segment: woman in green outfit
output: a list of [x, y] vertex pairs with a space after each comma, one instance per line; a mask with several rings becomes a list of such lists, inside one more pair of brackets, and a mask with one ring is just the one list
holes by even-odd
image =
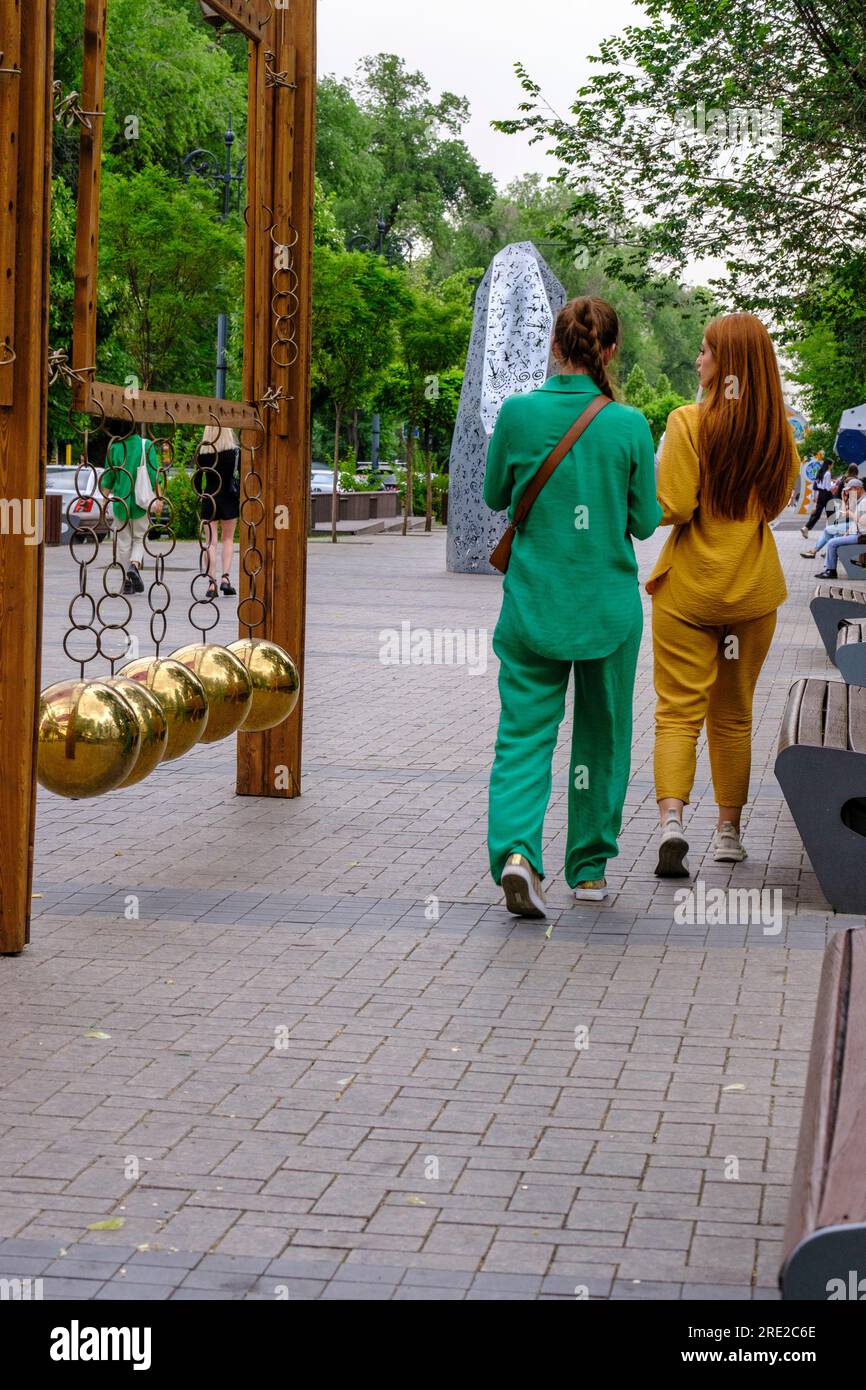
[[136, 501], [136, 481], [139, 468], [144, 461], [153, 491], [159, 495], [161, 466], [156, 444], [135, 433], [122, 437], [117, 435], [127, 428], [127, 421], [110, 422], [109, 428], [119, 432], [112, 436], [99, 486], [103, 496], [112, 498], [112, 529], [117, 534], [113, 562], [121, 565], [126, 575], [122, 593], [130, 595], [144, 592], [141, 570], [144, 559], [144, 545], [150, 525], [162, 509], [162, 501], [153, 502], [150, 513]]
[[606, 371], [619, 342], [619, 320], [609, 304], [586, 296], [567, 303], [556, 319], [552, 347], [558, 371], [541, 389], [508, 398], [502, 405], [489, 449], [484, 494], [488, 507], [513, 513], [530, 481], [593, 400], [601, 409], [546, 482], [514, 540], [493, 647], [500, 662], [501, 715], [490, 787], [489, 850], [493, 879], [503, 887], [509, 912], [526, 917], [544, 917], [542, 830], [551, 790], [551, 767], [570, 674], [574, 670], [574, 716], [569, 776], [566, 878], [579, 900], [601, 900], [607, 895], [606, 864], [616, 854], [630, 769], [633, 689], [643, 618], [632, 539], [652, 536], [663, 515], [656, 499], [653, 440], [647, 421], [637, 410], [615, 402]]

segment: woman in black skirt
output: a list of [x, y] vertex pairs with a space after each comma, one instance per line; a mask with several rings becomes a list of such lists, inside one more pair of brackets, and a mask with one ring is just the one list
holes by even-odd
[[[236, 595], [230, 576], [235, 533], [240, 507], [240, 487], [239, 478], [240, 450], [236, 434], [230, 429], [210, 425], [205, 428], [198, 453], [193, 485], [201, 500], [201, 518], [205, 528], [209, 583], [207, 598], [215, 598], [220, 591], [225, 595]], [[222, 578], [218, 589], [216, 581], [216, 556], [218, 541], [218, 528], [222, 526], [221, 546]]]

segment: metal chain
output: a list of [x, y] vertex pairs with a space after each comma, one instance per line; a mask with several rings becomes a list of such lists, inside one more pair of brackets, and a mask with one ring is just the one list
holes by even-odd
[[266, 602], [258, 592], [259, 579], [264, 567], [264, 556], [259, 546], [257, 528], [265, 522], [265, 510], [263, 498], [263, 479], [258, 469], [256, 455], [266, 444], [267, 432], [262, 416], [263, 409], [278, 409], [278, 402], [264, 399], [256, 406], [258, 442], [251, 445], [242, 445], [250, 455], [250, 467], [243, 475], [240, 518], [246, 531], [246, 542], [241, 559], [241, 567], [249, 582], [249, 593], [238, 604], [238, 621], [246, 629], [248, 637], [252, 637], [254, 629], [263, 626], [267, 616]]
[[176, 420], [170, 416], [169, 434], [165, 436], [150, 436], [145, 443], [155, 445], [160, 456], [157, 472], [157, 491], [161, 498], [151, 502], [148, 508], [148, 525], [143, 544], [145, 554], [153, 560], [154, 578], [147, 590], [147, 599], [150, 615], [149, 628], [157, 660], [167, 632], [167, 615], [171, 600], [171, 593], [165, 581], [165, 562], [174, 552], [177, 542], [173, 526], [173, 508], [166, 494], [168, 477], [175, 461]]
[[300, 350], [297, 340], [298, 317], [300, 304], [297, 292], [299, 281], [294, 265], [293, 252], [299, 238], [298, 230], [289, 222], [289, 239], [281, 240], [274, 235], [275, 225], [273, 221], [268, 231], [274, 250], [273, 261], [271, 309], [274, 322], [274, 336], [271, 348], [271, 358], [279, 368], [288, 369], [298, 360]]
[[[63, 637], [63, 649], [69, 659], [78, 664], [80, 677], [84, 679], [86, 666], [100, 655], [109, 659], [112, 675], [116, 661], [125, 657], [129, 649], [128, 626], [132, 611], [128, 600], [122, 592], [126, 573], [116, 559], [117, 535], [129, 522], [129, 505], [120, 502], [127, 515], [121, 519], [113, 509], [114, 505], [103, 490], [101, 476], [96, 489], [83, 488], [85, 470], [94, 469], [89, 456], [91, 437], [104, 431], [104, 415], [95, 429], [81, 428], [74, 412], [69, 410], [70, 428], [82, 437], [83, 447], [75, 472], [75, 496], [67, 507], [66, 517], [70, 530], [68, 545], [72, 559], [78, 566], [78, 591], [68, 605], [69, 628]], [[99, 532], [108, 525], [111, 533], [112, 559], [102, 572], [102, 595], [97, 602], [89, 587], [90, 567], [97, 559], [101, 545]], [[123, 633], [123, 650], [115, 651], [108, 648], [104, 635], [106, 631]], [[87, 526], [77, 524], [80, 519], [79, 504], [86, 501], [88, 505]], [[121, 438], [106, 431], [108, 452]], [[110, 523], [108, 519], [109, 505], [114, 511]]]
[[[208, 552], [207, 529], [210, 525], [216, 526], [216, 498], [222, 488], [222, 479], [218, 467], [218, 455], [215, 446], [208, 446], [202, 437], [194, 450], [194, 488], [198, 495], [198, 520], [199, 568], [190, 585], [191, 602], [188, 611], [190, 625], [199, 631], [202, 642], [206, 642], [206, 635], [218, 624], [220, 616], [218, 605], [214, 597], [209, 597], [210, 579], [208, 568]], [[213, 459], [213, 464], [203, 463], [201, 457], [203, 445]], [[212, 416], [212, 422], [219, 432], [222, 428], [217, 416]]]

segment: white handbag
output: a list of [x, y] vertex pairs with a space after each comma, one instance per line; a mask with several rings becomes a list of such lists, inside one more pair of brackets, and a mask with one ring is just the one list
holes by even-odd
[[142, 452], [141, 460], [137, 471], [134, 492], [136, 504], [146, 512], [153, 501], [157, 500], [157, 494], [152, 484], [147, 464], [147, 444], [143, 436], [141, 440]]

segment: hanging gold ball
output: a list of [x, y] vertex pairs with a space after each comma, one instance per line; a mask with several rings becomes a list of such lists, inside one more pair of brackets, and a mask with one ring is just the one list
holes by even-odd
[[204, 686], [208, 701], [208, 722], [201, 743], [213, 743], [236, 732], [248, 717], [253, 703], [253, 689], [251, 679], [245, 667], [234, 653], [220, 645], [191, 644], [172, 653], [171, 659], [179, 662], [193, 672]]
[[51, 685], [42, 693], [39, 706], [37, 779], [42, 786], [60, 796], [76, 799], [98, 796], [119, 787], [133, 770], [140, 751], [140, 734], [134, 711], [119, 692], [103, 682], [67, 680]]
[[179, 758], [200, 740], [205, 731], [208, 718], [208, 703], [204, 688], [198, 678], [182, 664], [171, 659], [151, 658], [140, 658], [125, 665], [119, 674], [142, 684], [158, 699], [168, 726], [167, 746], [162, 761], [166, 762]]
[[168, 724], [159, 701], [154, 694], [139, 682], [120, 676], [107, 679], [106, 684], [117, 691], [131, 707], [138, 723], [140, 738], [140, 752], [132, 771], [119, 786], [123, 789], [140, 782], [150, 774], [163, 759], [168, 743]]
[[298, 668], [288, 653], [274, 643], [263, 639], [245, 638], [230, 644], [228, 650], [238, 657], [248, 672], [252, 683], [252, 708], [242, 728], [244, 732], [260, 732], [279, 725], [292, 713], [298, 701], [301, 683]]

